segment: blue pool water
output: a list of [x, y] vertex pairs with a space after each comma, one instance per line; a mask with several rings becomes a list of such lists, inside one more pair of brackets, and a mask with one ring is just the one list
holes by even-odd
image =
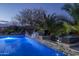
[[13, 36], [0, 36], [0, 56], [64, 56], [63, 52], [60, 52], [55, 49], [52, 49], [40, 43], [36, 40], [32, 39], [28, 37], [26, 37], [23, 35], [17, 35]]

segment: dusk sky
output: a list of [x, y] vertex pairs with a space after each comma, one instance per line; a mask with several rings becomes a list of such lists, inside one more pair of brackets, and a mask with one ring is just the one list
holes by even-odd
[[56, 12], [54, 13], [61, 14], [68, 14], [60, 9], [62, 8], [64, 4], [58, 4], [54, 3], [53, 5], [53, 3], [49, 4], [51, 3], [45, 4], [40, 4], [42, 3], [38, 4], [32, 4], [34, 3], [29, 4], [25, 3], [27, 4], [18, 3], [20, 4], [0, 4], [0, 20], [8, 20], [8, 21], [12, 20], [12, 19], [15, 15], [19, 13], [19, 11], [20, 11], [25, 8], [29, 9], [38, 8], [42, 8], [47, 11], [47, 12], [52, 14], [52, 13]]

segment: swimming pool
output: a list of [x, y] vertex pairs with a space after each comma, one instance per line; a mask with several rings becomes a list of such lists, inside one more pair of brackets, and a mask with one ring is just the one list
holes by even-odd
[[40, 43], [36, 40], [32, 39], [28, 37], [26, 37], [23, 35], [15, 35], [11, 36], [0, 36], [0, 56], [64, 56], [63, 52], [60, 52], [55, 49], [52, 49]]

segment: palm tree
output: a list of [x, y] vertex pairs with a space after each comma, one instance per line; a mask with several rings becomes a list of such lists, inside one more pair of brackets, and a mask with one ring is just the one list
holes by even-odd
[[76, 23], [79, 22], [79, 4], [65, 4], [63, 8], [61, 8], [68, 12], [72, 17], [73, 15], [73, 19], [74, 18]]
[[53, 26], [55, 26], [54, 30], [55, 28], [55, 32], [57, 35], [68, 34], [71, 30], [71, 26], [72, 22], [71, 21], [70, 22], [68, 18], [62, 15], [56, 15], [55, 20], [55, 25]]
[[71, 25], [72, 30], [74, 30], [71, 32], [75, 31], [79, 33], [79, 4], [65, 4], [63, 8], [61, 9], [63, 9], [69, 13], [74, 19], [75, 20], [75, 24], [73, 25]]
[[[72, 23], [67, 20], [67, 17], [59, 15], [54, 14], [52, 15], [48, 15], [45, 23], [46, 23], [46, 26], [49, 31], [50, 32], [54, 34], [54, 35], [58, 35], [59, 36], [60, 35], [69, 33], [71, 30], [71, 26], [70, 28], [71, 25], [70, 24]], [[69, 27], [69, 25], [70, 25], [70, 26]]]

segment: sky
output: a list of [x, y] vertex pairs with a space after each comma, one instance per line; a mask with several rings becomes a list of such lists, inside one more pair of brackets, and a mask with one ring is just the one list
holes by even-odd
[[51, 13], [63, 14], [61, 15], [66, 14], [68, 14], [64, 11], [60, 9], [65, 5], [62, 3], [56, 3], [58, 4], [54, 3], [46, 3], [48, 4], [39, 3], [35, 4], [37, 3], [28, 3], [22, 4], [24, 3], [17, 3], [15, 4], [13, 3], [14, 4], [10, 3], [4, 4], [6, 3], [2, 4], [4, 3], [0, 4], [0, 22], [2, 20], [9, 21], [13, 20], [14, 16], [17, 16], [15, 15], [19, 13], [20, 10], [21, 12], [21, 10], [26, 8], [29, 9], [38, 8], [42, 8], [47, 11], [47, 13], [53, 14]]

